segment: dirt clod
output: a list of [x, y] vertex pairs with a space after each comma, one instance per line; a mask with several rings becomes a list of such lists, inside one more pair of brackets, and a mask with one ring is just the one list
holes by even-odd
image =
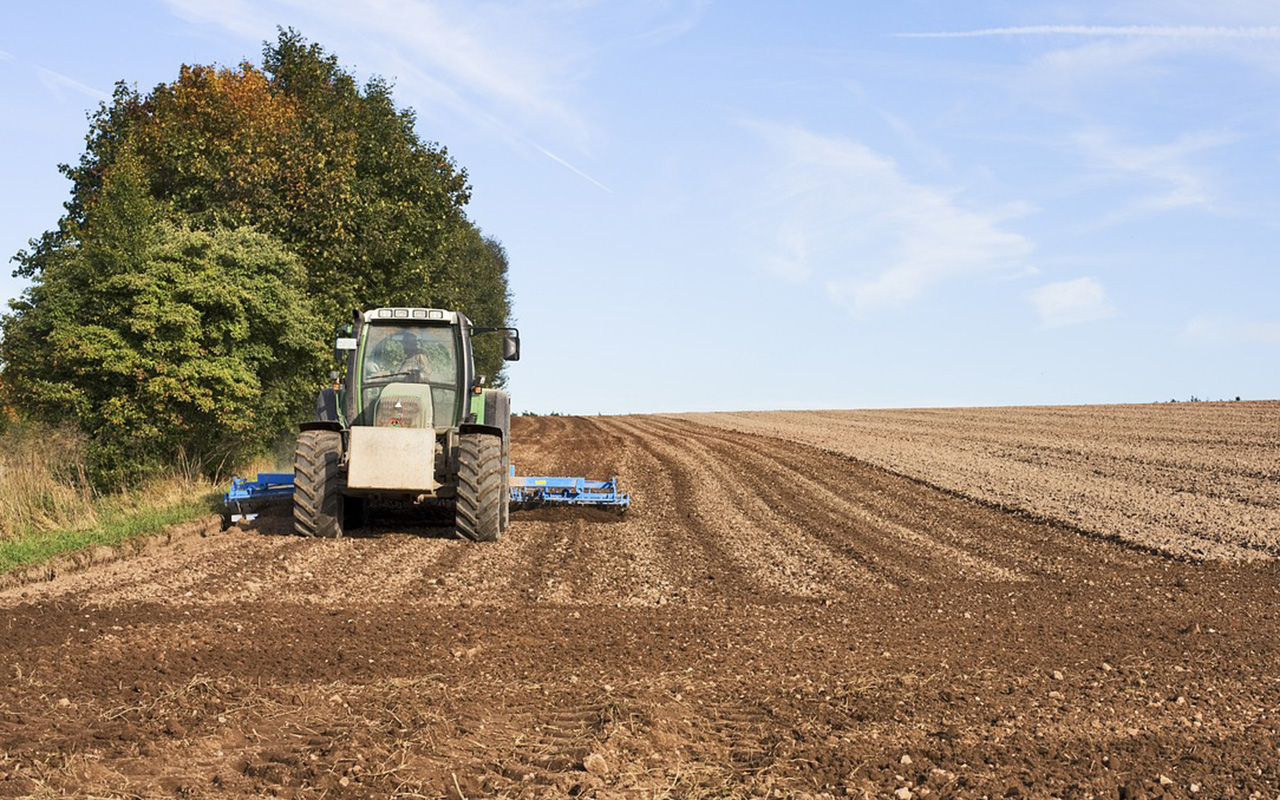
[[608, 763], [604, 757], [597, 753], [591, 753], [584, 758], [583, 763], [583, 768], [588, 772], [594, 775], [601, 776], [608, 775], [610, 770]]

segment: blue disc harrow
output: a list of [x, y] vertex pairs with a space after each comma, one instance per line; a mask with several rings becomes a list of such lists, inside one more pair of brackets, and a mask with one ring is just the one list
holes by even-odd
[[522, 477], [514, 476], [514, 466], [509, 480], [512, 509], [530, 508], [546, 505], [568, 505], [585, 506], [625, 511], [629, 506], [629, 495], [618, 490], [616, 477], [601, 481], [577, 477]]
[[294, 490], [294, 473], [258, 473], [256, 480], [234, 477], [231, 486], [224, 496], [224, 507], [222, 521], [224, 530], [238, 521], [255, 519], [262, 508], [291, 502]]
[[[626, 512], [630, 504], [629, 494], [618, 490], [618, 482], [616, 477], [601, 481], [578, 477], [534, 476], [514, 476], [514, 466], [508, 479], [512, 510], [528, 509], [543, 506], [585, 506]], [[294, 473], [259, 473], [255, 480], [236, 477], [224, 496], [223, 529], [242, 520], [253, 520], [263, 508], [291, 502], [294, 489]]]

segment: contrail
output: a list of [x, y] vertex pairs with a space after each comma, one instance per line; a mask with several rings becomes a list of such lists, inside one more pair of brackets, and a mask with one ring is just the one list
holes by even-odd
[[1028, 35], [1054, 35], [1100, 37], [1202, 38], [1263, 39], [1280, 38], [1280, 27], [1147, 26], [1039, 25], [983, 29], [968, 31], [898, 33], [894, 35], [905, 38], [965, 38]]
[[31, 64], [41, 79], [47, 86], [52, 85], [66, 87], [82, 93], [91, 97], [105, 102], [111, 99], [111, 95], [89, 86], [61, 73], [49, 69], [36, 64]]
[[609, 193], [615, 193], [610, 188], [558, 156], [535, 143], [530, 143], [538, 150], [546, 156], [561, 165], [583, 178], [599, 188]]

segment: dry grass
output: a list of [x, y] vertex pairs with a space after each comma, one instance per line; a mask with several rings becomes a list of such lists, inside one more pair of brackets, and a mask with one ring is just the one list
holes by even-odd
[[125, 541], [160, 531], [171, 525], [215, 511], [223, 480], [206, 478], [206, 466], [180, 452], [165, 469], [123, 491], [106, 494], [95, 492], [86, 477], [84, 437], [72, 430], [33, 425], [12, 424], [0, 431], [0, 575], [20, 568], [35, 566], [60, 556], [98, 546], [114, 547]]
[[[52, 531], [84, 531], [143, 508], [161, 509], [216, 491], [226, 480], [222, 477], [211, 479], [206, 476], [206, 466], [180, 452], [167, 470], [125, 491], [104, 495], [92, 490], [86, 475], [84, 436], [72, 429], [58, 429], [35, 425], [15, 425], [0, 431], [0, 542], [13, 542], [29, 535]], [[266, 458], [252, 466], [267, 469], [270, 465]]]
[[84, 466], [84, 440], [78, 433], [32, 426], [11, 427], [0, 434], [0, 541], [17, 539], [29, 531], [88, 527], [98, 522], [98, 505], [85, 477]]

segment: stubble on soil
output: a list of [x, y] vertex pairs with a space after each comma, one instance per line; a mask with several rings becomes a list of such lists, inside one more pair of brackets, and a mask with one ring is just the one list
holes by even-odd
[[0, 592], [0, 796], [589, 797], [1031, 797], [1275, 797], [1280, 790], [1280, 593], [1276, 561], [1192, 563], [1126, 547], [938, 490], [843, 456], [781, 439], [654, 417], [570, 418], [517, 418], [512, 455], [523, 474], [618, 475], [634, 500], [627, 516], [545, 509], [518, 515], [503, 541], [484, 547], [453, 540], [448, 530], [385, 517], [368, 535], [333, 541], [293, 539], [283, 517], [223, 533], [209, 520], [133, 557]]

